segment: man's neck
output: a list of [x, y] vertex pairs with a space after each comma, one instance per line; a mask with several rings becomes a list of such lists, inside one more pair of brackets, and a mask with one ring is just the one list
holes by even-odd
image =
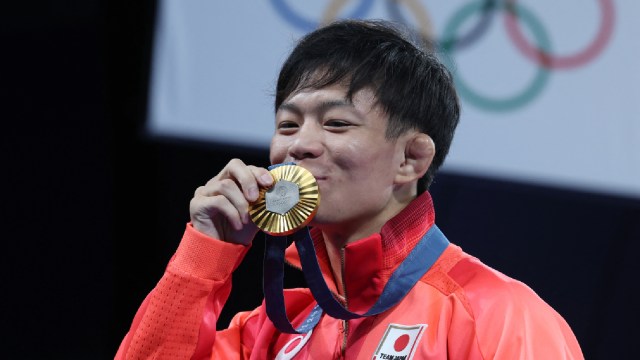
[[[343, 266], [344, 247], [350, 243], [380, 232], [383, 226], [391, 219], [403, 210], [416, 196], [410, 197], [403, 197], [403, 201], [397, 201], [397, 198], [393, 198], [384, 211], [374, 217], [370, 217], [360, 222], [354, 220], [348, 224], [343, 224], [333, 227], [327, 227], [322, 230], [323, 238], [338, 292], [344, 296]], [[354, 224], [360, 224], [360, 226], [354, 226]]]

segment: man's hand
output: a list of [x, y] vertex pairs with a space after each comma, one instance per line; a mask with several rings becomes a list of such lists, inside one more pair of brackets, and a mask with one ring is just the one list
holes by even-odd
[[198, 187], [190, 203], [190, 214], [191, 222], [195, 229], [209, 236], [225, 241], [238, 244], [249, 245], [259, 229], [251, 221], [248, 211], [250, 202], [257, 200], [259, 193], [259, 187], [270, 187], [273, 183], [273, 178], [267, 169], [248, 165], [238, 159], [233, 159], [214, 177], [203, 186]]

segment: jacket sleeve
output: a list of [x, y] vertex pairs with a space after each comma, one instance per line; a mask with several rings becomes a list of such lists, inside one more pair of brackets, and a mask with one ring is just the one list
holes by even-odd
[[[168, 265], [162, 278], [144, 300], [138, 310], [126, 335], [122, 341], [114, 359], [153, 359], [160, 358], [183, 359], [202, 359], [210, 357], [216, 338], [216, 321], [231, 291], [231, 274], [238, 266], [248, 250], [246, 246], [228, 243], [208, 237], [187, 224], [185, 232], [178, 248]], [[220, 345], [228, 351], [237, 351], [239, 356], [244, 350], [240, 340], [248, 335], [234, 336], [243, 333], [242, 327], [251, 316], [252, 312], [237, 314], [229, 328], [221, 333]]]

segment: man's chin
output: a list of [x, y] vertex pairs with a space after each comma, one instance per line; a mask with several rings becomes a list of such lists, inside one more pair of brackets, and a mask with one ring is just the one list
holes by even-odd
[[336, 226], [338, 226], [340, 222], [338, 218], [333, 214], [328, 214], [318, 211], [314, 217], [309, 223], [308, 225], [313, 227], [322, 228], [330, 228]]
[[327, 225], [328, 223], [327, 219], [321, 214], [320, 213], [316, 213], [312, 220], [310, 221], [308, 225], [314, 227], [322, 227]]

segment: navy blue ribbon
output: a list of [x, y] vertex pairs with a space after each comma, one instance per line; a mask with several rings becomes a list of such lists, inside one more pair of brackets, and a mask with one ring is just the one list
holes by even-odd
[[434, 224], [418, 243], [396, 270], [392, 274], [375, 304], [367, 311], [361, 314], [349, 311], [336, 299], [324, 280], [317, 259], [308, 227], [291, 235], [300, 256], [303, 272], [308, 286], [317, 303], [303, 323], [296, 330], [288, 319], [286, 312], [283, 283], [284, 275], [284, 254], [288, 240], [286, 236], [274, 236], [266, 235], [266, 242], [263, 266], [263, 284], [267, 314], [278, 330], [284, 333], [306, 333], [314, 328], [319, 321], [323, 311], [334, 318], [346, 320], [375, 315], [384, 312], [399, 303], [420, 279], [432, 266], [448, 246], [449, 242], [439, 228]]

